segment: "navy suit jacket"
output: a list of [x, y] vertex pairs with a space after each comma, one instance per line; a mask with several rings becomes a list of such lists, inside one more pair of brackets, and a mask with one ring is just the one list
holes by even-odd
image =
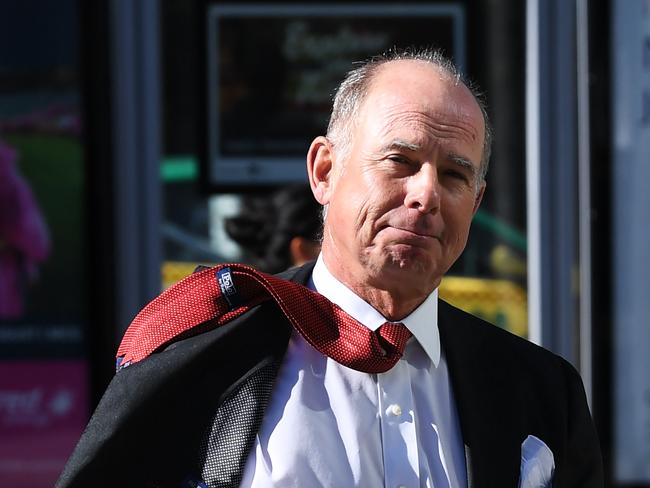
[[[179, 341], [116, 374], [98, 406], [58, 482], [57, 487], [174, 487], [188, 486], [187, 477], [195, 479], [203, 461], [199, 446], [209, 431], [216, 442], [211, 445], [221, 463], [219, 487], [237, 486], [263, 416], [276, 373], [284, 355], [292, 330], [275, 305], [266, 302], [223, 326]], [[518, 487], [522, 442], [530, 433], [543, 440], [553, 452], [555, 463], [554, 488], [603, 487], [602, 464], [598, 441], [587, 405], [581, 380], [575, 369], [562, 358], [462, 311], [440, 300], [438, 319], [442, 346], [447, 360], [465, 447], [470, 488]], [[310, 275], [313, 264], [285, 272], [283, 277], [305, 284]]]

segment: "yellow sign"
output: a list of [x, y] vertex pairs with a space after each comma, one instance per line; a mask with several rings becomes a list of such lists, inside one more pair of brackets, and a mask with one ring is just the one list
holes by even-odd
[[439, 289], [439, 296], [453, 305], [522, 337], [527, 337], [527, 293], [521, 286], [516, 283], [506, 280], [502, 280], [466, 277], [448, 276], [443, 279]]

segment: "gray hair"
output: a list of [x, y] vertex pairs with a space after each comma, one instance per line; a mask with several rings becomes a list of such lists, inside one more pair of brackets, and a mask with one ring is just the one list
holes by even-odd
[[355, 115], [361, 107], [370, 89], [372, 82], [380, 67], [389, 62], [401, 60], [410, 60], [427, 62], [432, 64], [450, 77], [468, 88], [478, 103], [483, 116], [485, 129], [483, 149], [477, 181], [477, 189], [484, 180], [488, 170], [492, 139], [492, 131], [483, 94], [477, 87], [462, 74], [450, 59], [446, 58], [440, 50], [427, 48], [418, 50], [410, 49], [400, 50], [394, 49], [363, 62], [357, 67], [348, 73], [336, 91], [326, 136], [341, 154], [345, 155], [350, 147], [353, 130], [356, 119]]

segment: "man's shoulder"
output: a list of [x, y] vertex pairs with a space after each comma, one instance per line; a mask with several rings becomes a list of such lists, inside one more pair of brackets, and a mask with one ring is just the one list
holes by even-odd
[[[208, 327], [197, 327], [196, 333], [191, 334], [168, 345], [164, 350], [168, 351], [181, 347], [195, 348], [197, 344], [228, 340], [240, 339], [239, 334], [230, 333], [239, 329], [247, 330], [244, 339], [248, 342], [259, 337], [257, 329], [274, 330], [273, 336], [280, 335], [287, 340], [291, 330], [290, 326], [277, 306], [270, 299], [254, 306], [249, 310], [233, 320], [216, 327], [211, 321]], [[301, 284], [307, 284], [314, 263], [309, 263], [303, 266], [291, 268], [274, 276]], [[196, 271], [202, 271], [209, 268], [200, 266]]]
[[463, 371], [466, 375], [481, 378], [482, 386], [488, 389], [500, 385], [510, 385], [512, 391], [527, 392], [533, 396], [541, 392], [545, 395], [552, 394], [554, 398], [584, 398], [584, 389], [579, 372], [569, 361], [546, 349], [459, 309], [441, 300], [439, 305], [439, 326], [442, 346], [451, 369]]
[[461, 343], [469, 350], [489, 355], [493, 361], [504, 362], [520, 365], [533, 365], [540, 369], [549, 367], [573, 368], [567, 361], [554, 353], [526, 339], [516, 335], [452, 305], [443, 300], [439, 300], [439, 324], [442, 340], [454, 343]]

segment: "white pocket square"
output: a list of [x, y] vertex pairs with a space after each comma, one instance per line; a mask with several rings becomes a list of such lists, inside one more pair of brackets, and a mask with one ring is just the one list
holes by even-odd
[[521, 460], [519, 488], [550, 488], [552, 485], [552, 480], [555, 467], [553, 453], [543, 441], [533, 435], [529, 435], [522, 444], [521, 453]]

